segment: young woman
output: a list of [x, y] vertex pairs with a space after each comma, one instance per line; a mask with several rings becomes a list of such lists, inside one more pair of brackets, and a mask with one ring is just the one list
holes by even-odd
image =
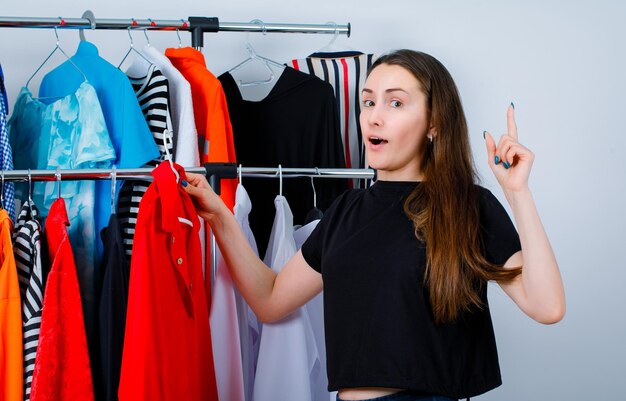
[[489, 164], [505, 194], [517, 224], [517, 232], [501, 203], [487, 190], [478, 186], [470, 149], [468, 131], [457, 88], [445, 67], [431, 55], [402, 49], [379, 58], [372, 67], [362, 93], [363, 106], [360, 121], [369, 164], [377, 171], [377, 182], [368, 189], [347, 191], [335, 201], [304, 245], [279, 274], [272, 272], [252, 251], [232, 215], [201, 175], [189, 174], [184, 186], [195, 202], [199, 215], [211, 225], [236, 285], [261, 321], [271, 322], [282, 319], [324, 289], [325, 321], [329, 390], [338, 390], [338, 400], [447, 400], [476, 396], [501, 384], [494, 333], [487, 302], [487, 281], [495, 280], [526, 315], [546, 325], [561, 320], [565, 311], [564, 292], [558, 266], [527, 185], [534, 154], [519, 143], [512, 103], [507, 112], [508, 132], [496, 143], [490, 134], [484, 132]]

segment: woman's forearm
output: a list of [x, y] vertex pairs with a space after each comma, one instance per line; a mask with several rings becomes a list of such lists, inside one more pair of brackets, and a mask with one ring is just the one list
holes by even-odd
[[561, 320], [565, 312], [565, 298], [563, 285], [557, 261], [541, 221], [531, 192], [527, 188], [520, 191], [505, 191], [505, 195], [512, 209], [519, 234], [522, 247], [523, 267], [521, 277], [527, 311], [532, 316], [538, 320], [546, 322], [555, 322]]
[[213, 215], [207, 220], [215, 236], [217, 243], [234, 282], [239, 291], [253, 310], [260, 320], [264, 320], [264, 316], [268, 310], [274, 284], [276, 277], [276, 273], [263, 263], [252, 249], [233, 215], [225, 205], [220, 212]]

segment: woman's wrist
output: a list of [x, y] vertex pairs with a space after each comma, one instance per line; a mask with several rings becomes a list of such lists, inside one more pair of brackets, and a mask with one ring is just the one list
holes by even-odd
[[524, 202], [533, 199], [532, 193], [527, 185], [522, 188], [516, 189], [515, 190], [505, 189], [503, 191], [508, 202], [513, 207], [521, 202]]

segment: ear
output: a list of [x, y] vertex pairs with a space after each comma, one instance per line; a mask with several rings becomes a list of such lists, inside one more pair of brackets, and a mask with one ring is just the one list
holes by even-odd
[[430, 127], [430, 128], [427, 134], [427, 138], [432, 142], [433, 139], [437, 137], [437, 133], [434, 127]]
[[431, 123], [428, 130], [428, 134], [427, 134], [429, 138], [434, 138], [437, 136], [437, 132], [436, 128], [433, 123], [432, 125], [432, 120], [431, 118]]

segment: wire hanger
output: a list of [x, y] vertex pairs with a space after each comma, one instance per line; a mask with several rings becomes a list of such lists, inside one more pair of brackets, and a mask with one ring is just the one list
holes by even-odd
[[[314, 176], [310, 176], [313, 193], [313, 208], [309, 211], [305, 217], [304, 224], [308, 224], [313, 221], [321, 219], [323, 217], [323, 213], [317, 206], [317, 198], [316, 191], [314, 183]], [[320, 175], [318, 167], [315, 167], [316, 175]]]
[[[131, 29], [130, 25], [127, 29], [128, 34], [130, 41], [130, 47], [117, 67], [119, 70], [130, 53], [133, 51], [146, 61], [151, 64], [151, 62], [140, 52], [134, 47], [134, 42], [131, 33]], [[134, 17], [132, 20], [134, 21]], [[146, 37], [147, 39], [147, 34]]]
[[[151, 46], [150, 40], [147, 33], [148, 28], [144, 28], [143, 31], [144, 35], [146, 39], [148, 47], [149, 46]], [[148, 20], [153, 24], [152, 19], [148, 18]]]
[[171, 154], [168, 147], [168, 142], [171, 142], [173, 146], [173, 138], [171, 134], [171, 131], [165, 128], [164, 133], [164, 148], [166, 155], [166, 159], [169, 163], [172, 170], [176, 178], [176, 182], [177, 184], [180, 180], [180, 176], [173, 163]]
[[5, 178], [5, 172], [6, 171], [2, 170], [1, 175], [1, 185], [2, 183], [0, 190], [0, 209], [5, 209], [4, 206], [4, 195], [3, 197]]
[[[56, 25], [54, 28], [54, 32], [56, 39], [56, 44], [54, 48], [51, 53], [47, 56], [41, 64], [30, 77], [27, 81], [25, 86], [28, 88], [29, 83], [47, 62], [57, 50], [61, 52], [74, 67], [80, 72], [84, 79], [84, 81], [88, 81], [86, 76], [83, 72], [67, 54], [61, 47]], [[62, 21], [61, 17], [58, 18]]]
[[279, 196], [282, 196], [283, 192], [283, 182], [282, 167], [280, 163], [278, 166], [279, 185]]
[[[177, 26], [176, 30], [176, 34], [178, 38], [178, 48], [182, 48], [182, 42], [179, 29]], [[185, 24], [185, 20], [183, 19], [181, 19], [181, 21], [184, 25]]]
[[351, 48], [346, 46], [339, 46], [335, 45], [335, 41], [336, 41], [339, 35], [338, 24], [332, 21], [330, 21], [325, 24], [335, 27], [334, 33], [329, 43], [325, 46], [316, 51], [316, 53], [328, 53], [346, 51], [355, 51]]
[[34, 203], [32, 199], [32, 181], [31, 170], [29, 167], [28, 172], [28, 197], [29, 209], [32, 217], [33, 215], [34, 217], [33, 205]]
[[[275, 75], [271, 67], [279, 68], [282, 71], [285, 67], [284, 65], [268, 58], [262, 56], [257, 53], [252, 46], [249, 39], [249, 31], [246, 35], [246, 49], [248, 52], [248, 58], [247, 58], [229, 70], [231, 74], [246, 65], [256, 60], [261, 61], [263, 65], [269, 74], [269, 78], [245, 82], [243, 80], [239, 80], [239, 86], [246, 86], [266, 84], [274, 81]], [[265, 24], [263, 21], [256, 19], [251, 21], [251, 23], [256, 23], [261, 25], [263, 35], [266, 35], [267, 32]]]
[[[313, 204], [314, 208], [317, 208], [317, 200], [316, 191], [314, 183], [314, 178], [312, 175], [310, 178], [313, 192]], [[317, 166], [316, 168], [316, 173], [317, 171]]]
[[60, 199], [61, 197], [61, 175], [60, 168], [58, 165], [56, 168], [55, 177], [57, 184], [57, 199]]
[[116, 187], [116, 183], [117, 177], [116, 166], [117, 165], [113, 164], [111, 174], [110, 173], [111, 179], [111, 214], [115, 215], [116, 211], [115, 203]]

